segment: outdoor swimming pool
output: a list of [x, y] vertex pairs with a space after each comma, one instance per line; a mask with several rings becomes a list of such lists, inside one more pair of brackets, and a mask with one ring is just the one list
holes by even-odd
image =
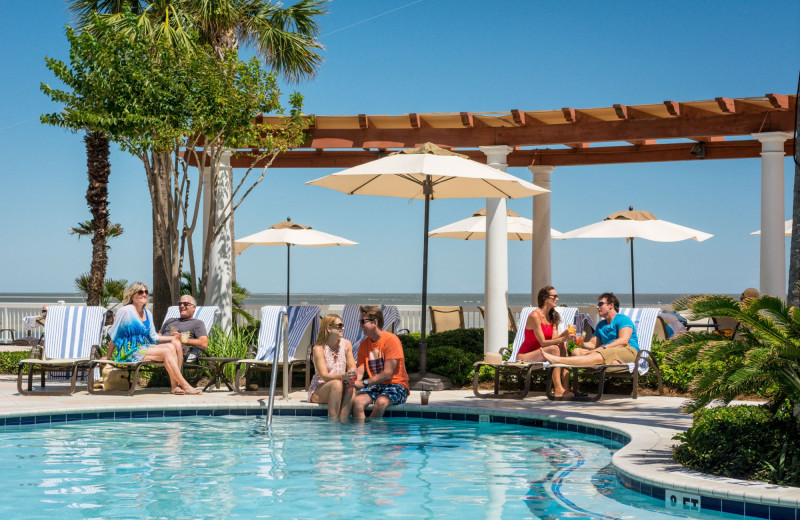
[[[12, 518], [249, 518], [487, 518], [681, 518], [683, 513], [664, 509], [664, 502], [631, 491], [617, 483], [610, 459], [621, 443], [591, 435], [509, 424], [412, 418], [395, 418], [358, 424], [332, 422], [322, 417], [274, 417], [272, 431], [266, 431], [264, 417], [228, 415], [80, 421], [0, 428], [0, 476], [5, 499], [0, 502], [0, 515]], [[691, 518], [744, 518], [740, 515], [693, 512]]]

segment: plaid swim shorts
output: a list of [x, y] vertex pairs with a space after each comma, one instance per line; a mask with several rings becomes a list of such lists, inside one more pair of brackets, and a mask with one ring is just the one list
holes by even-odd
[[369, 395], [373, 403], [382, 395], [390, 399], [393, 405], [403, 404], [408, 399], [408, 390], [403, 385], [397, 384], [379, 384], [375, 385], [371, 385], [358, 391], [358, 395], [365, 394]]

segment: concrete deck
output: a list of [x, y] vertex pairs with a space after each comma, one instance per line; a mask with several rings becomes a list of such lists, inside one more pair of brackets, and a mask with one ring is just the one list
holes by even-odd
[[[486, 414], [501, 413], [508, 415], [598, 426], [629, 435], [632, 441], [614, 455], [613, 463], [621, 473], [638, 481], [682, 493], [774, 506], [800, 508], [800, 489], [710, 476], [682, 468], [671, 460], [672, 437], [690, 426], [692, 417], [680, 412], [682, 398], [645, 396], [633, 401], [629, 396], [607, 395], [597, 403], [551, 402], [541, 393], [532, 393], [524, 400], [475, 398], [470, 391], [454, 390], [433, 392], [430, 398], [430, 406], [421, 407], [418, 393], [413, 393], [404, 408], [418, 410]], [[22, 396], [17, 393], [15, 376], [0, 375], [0, 417], [93, 411], [183, 408], [249, 408], [266, 406], [266, 397], [240, 396], [227, 391], [211, 391], [198, 396], [173, 396], [165, 389], [138, 389], [134, 397], [89, 395], [84, 389], [70, 396]], [[319, 407], [306, 401], [306, 392], [292, 392], [287, 400], [276, 397], [275, 407]]]

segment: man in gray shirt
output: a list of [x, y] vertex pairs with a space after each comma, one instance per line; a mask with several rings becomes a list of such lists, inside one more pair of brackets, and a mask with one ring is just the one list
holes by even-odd
[[[185, 295], [180, 298], [179, 307], [180, 317], [167, 319], [160, 329], [159, 334], [164, 335], [171, 335], [179, 339], [183, 345], [185, 358], [183, 361], [191, 362], [195, 361], [197, 357], [205, 354], [205, 350], [208, 345], [208, 336], [204, 323], [200, 320], [193, 318], [196, 307], [196, 301], [191, 295]], [[182, 333], [188, 333], [187, 339]]]

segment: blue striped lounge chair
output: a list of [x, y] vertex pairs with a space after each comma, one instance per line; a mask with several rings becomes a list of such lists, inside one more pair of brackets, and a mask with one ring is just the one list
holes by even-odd
[[[353, 347], [353, 352], [354, 358], [357, 358], [358, 346], [366, 338], [360, 325], [360, 305], [351, 304], [345, 306], [342, 315], [342, 321], [344, 325], [343, 336], [350, 341]], [[400, 315], [397, 307], [390, 305], [381, 305], [380, 307], [384, 317], [384, 330], [394, 333], [400, 328]]]
[[[69, 395], [75, 391], [78, 369], [87, 367], [94, 350], [99, 352], [106, 311], [103, 307], [95, 306], [57, 305], [48, 307], [48, 316], [45, 322], [45, 339], [44, 346], [37, 345], [32, 348], [30, 358], [19, 361], [17, 387], [20, 394], [25, 395], [34, 393], [38, 395]], [[45, 373], [50, 372], [65, 372], [69, 374], [69, 386], [51, 390], [45, 388]], [[41, 390], [33, 391], [33, 378], [37, 368], [41, 374]], [[23, 388], [23, 373], [27, 369], [28, 375], [27, 388]]]
[[261, 310], [261, 325], [258, 338], [258, 344], [249, 347], [247, 357], [233, 362], [236, 367], [234, 386], [236, 392], [245, 395], [267, 395], [269, 390], [248, 390], [240, 386], [241, 379], [248, 376], [252, 372], [273, 370], [273, 363], [276, 347], [278, 351], [278, 363], [280, 367], [284, 361], [283, 345], [284, 337], [283, 317], [288, 316], [289, 375], [290, 383], [294, 369], [301, 366], [306, 369], [306, 388], [309, 382], [309, 371], [307, 349], [301, 351], [304, 357], [297, 357], [299, 345], [309, 328], [311, 329], [311, 345], [316, 340], [319, 324], [320, 307], [315, 306], [264, 306]]
[[[557, 366], [568, 368], [572, 371], [573, 385], [577, 387], [578, 376], [584, 371], [591, 375], [597, 375], [599, 379], [597, 393], [584, 397], [576, 396], [573, 400], [592, 401], [598, 401], [603, 394], [605, 379], [609, 377], [621, 377], [632, 378], [632, 390], [631, 397], [635, 400], [638, 396], [638, 383], [639, 379], [646, 376], [653, 375], [657, 376], [659, 394], [663, 394], [663, 386], [662, 377], [659, 366], [650, 351], [655, 330], [662, 310], [658, 308], [620, 308], [619, 312], [631, 318], [636, 329], [639, 347], [639, 351], [634, 362], [620, 365], [595, 365], [584, 367], [577, 367], [569, 365], [549, 365], [550, 370]], [[552, 381], [549, 377], [546, 392], [549, 399], [554, 400], [555, 396], [552, 391]]]
[[[213, 327], [220, 314], [220, 310], [218, 306], [196, 306], [193, 318], [202, 321], [209, 336], [210, 336]], [[185, 364], [195, 365], [198, 359], [205, 354], [202, 349], [195, 347], [191, 347], [186, 350], [184, 361]], [[166, 322], [168, 319], [180, 317], [180, 311], [178, 306], [170, 306], [167, 310], [164, 321]]]
[[[533, 363], [517, 360], [519, 350], [524, 340], [525, 328], [528, 318], [536, 307], [525, 307], [521, 310], [519, 320], [517, 324], [517, 330], [511, 350], [506, 347], [499, 348], [502, 356], [508, 355], [508, 359], [500, 363], [495, 363], [480, 361], [474, 364], [475, 372], [473, 380], [473, 392], [475, 396], [485, 398], [489, 397], [498, 398], [514, 398], [523, 399], [529, 393], [532, 374], [534, 370], [543, 370], [547, 364], [538, 362]], [[523, 378], [521, 380], [522, 388], [519, 392], [499, 393], [499, 378], [503, 371], [518, 372]], [[494, 388], [492, 393], [483, 393], [479, 391], [479, 384], [480, 370], [481, 366], [490, 366], [495, 369]], [[575, 307], [557, 307], [556, 310], [561, 318], [557, 331], [558, 335], [563, 332], [569, 324], [574, 324], [578, 311]]]

